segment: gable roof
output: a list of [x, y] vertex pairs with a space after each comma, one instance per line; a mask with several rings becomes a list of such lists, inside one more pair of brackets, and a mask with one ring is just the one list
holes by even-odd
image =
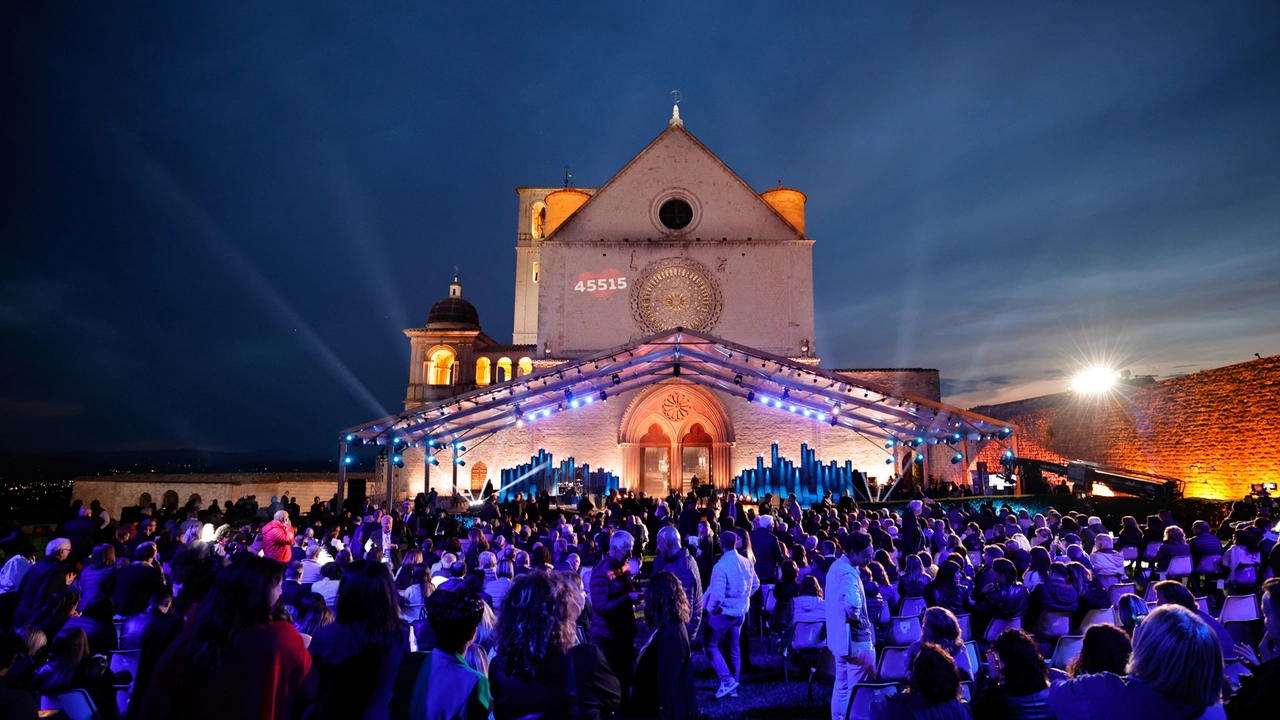
[[422, 444], [433, 441], [453, 442], [487, 436], [524, 422], [536, 422], [561, 412], [570, 412], [585, 404], [676, 377], [759, 404], [776, 412], [798, 413], [878, 440], [913, 446], [1008, 438], [1013, 430], [1000, 421], [934, 401], [903, 394], [707, 335], [677, 328], [587, 357], [396, 414], [344, 431], [343, 438], [366, 444]]
[[[756, 231], [750, 235], [745, 232], [735, 239], [802, 240], [807, 238], [766, 201], [745, 181], [682, 125], [670, 125], [633, 158], [548, 236], [544, 242], [598, 239], [599, 231], [595, 232], [596, 238], [588, 237], [585, 226], [595, 213], [613, 220], [644, 222], [648, 220], [648, 207], [655, 192], [653, 188], [640, 189], [627, 188], [628, 183], [635, 184], [646, 169], [665, 174], [673, 171], [645, 166], [646, 161], [657, 160], [662, 151], [674, 144], [687, 144], [692, 154], [682, 153], [683, 164], [688, 166], [689, 160], [706, 159], [711, 177], [723, 180], [724, 190], [731, 194], [728, 198], [708, 198], [705, 209], [715, 211], [717, 204], [740, 200], [746, 208], [720, 214], [740, 218], [747, 213], [756, 213], [759, 220]], [[619, 212], [616, 207], [603, 211], [601, 207], [617, 203], [620, 195], [644, 205], [643, 218], [634, 206], [627, 212]], [[637, 225], [631, 236], [660, 233], [649, 226]], [[667, 187], [676, 187], [673, 183], [683, 178], [672, 177]], [[716, 233], [725, 233], [723, 229], [707, 228]]]

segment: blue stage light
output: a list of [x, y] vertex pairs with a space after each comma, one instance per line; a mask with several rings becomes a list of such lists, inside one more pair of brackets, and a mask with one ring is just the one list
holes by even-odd
[[923, 464], [924, 460], [924, 456], [921, 454], [916, 454], [914, 461], [915, 463], [919, 464]]
[[434, 456], [429, 456], [428, 460], [432, 466], [438, 466], [439, 463], [437, 458]]
[[1003, 457], [1007, 460], [1011, 460], [1016, 456], [1012, 450], [1007, 450], [1003, 453]]
[[961, 453], [957, 453], [951, 458], [951, 462], [954, 464], [961, 462], [964, 458], [964, 455]]
[[811, 416], [811, 411], [807, 409], [803, 409], [803, 415], [807, 417]]
[[789, 411], [793, 413], [797, 411], [797, 407], [793, 405], [789, 405]]
[[404, 466], [403, 458], [401, 454], [397, 453], [391, 456], [391, 461], [393, 465], [398, 468], [403, 468]]
[[576, 408], [580, 405], [576, 399], [571, 401], [570, 400], [570, 405], [572, 408]]
[[889, 438], [885, 444], [885, 447], [888, 449], [895, 447], [896, 443], [895, 439]]
[[889, 457], [885, 460], [886, 464], [891, 464], [895, 461], [893, 457]]
[[749, 391], [746, 397], [746, 399], [750, 404], [750, 402], [754, 402], [755, 395], [754, 391]]
[[427, 446], [429, 447], [433, 447], [437, 444], [433, 438], [428, 438], [427, 442]]
[[1006, 436], [1010, 435], [1012, 432], [1012, 427], [1003, 427], [1000, 432], [1001, 435]]
[[349, 454], [344, 456], [343, 461], [344, 464], [349, 466], [355, 464], [355, 457]]

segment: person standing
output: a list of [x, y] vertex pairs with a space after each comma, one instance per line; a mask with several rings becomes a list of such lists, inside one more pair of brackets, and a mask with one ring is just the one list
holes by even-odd
[[593, 638], [620, 682], [623, 706], [627, 707], [635, 654], [634, 642], [637, 632], [634, 608], [641, 600], [641, 594], [636, 591], [628, 562], [634, 547], [634, 537], [626, 531], [618, 531], [611, 537], [609, 550], [591, 572], [589, 590], [593, 612], [591, 633]]
[[653, 571], [655, 575], [664, 570], [673, 574], [680, 583], [687, 597], [689, 609], [689, 617], [686, 629], [689, 638], [695, 638], [700, 625], [703, 606], [703, 587], [697, 562], [681, 544], [679, 532], [673, 527], [668, 525], [659, 530], [657, 534], [657, 555], [653, 562]]
[[263, 527], [263, 537], [262, 556], [287, 565], [292, 559], [292, 548], [296, 533], [296, 529], [292, 525], [287, 511], [277, 510], [274, 515], [273, 520]]
[[717, 699], [736, 693], [740, 683], [740, 645], [741, 631], [750, 603], [750, 598], [761, 586], [751, 561], [736, 551], [741, 541], [735, 532], [725, 532], [721, 537], [722, 556], [713, 568], [704, 601], [709, 614], [708, 630], [704, 648], [720, 680], [720, 686], [715, 694]]
[[862, 532], [854, 532], [844, 537], [845, 553], [832, 564], [828, 572], [825, 599], [827, 619], [826, 626], [828, 648], [835, 658], [836, 668], [831, 710], [833, 720], [843, 720], [848, 710], [853, 687], [874, 672], [875, 659], [874, 630], [866, 609], [866, 600], [859, 570], [872, 560], [874, 553], [870, 536]]
[[55, 593], [66, 591], [67, 566], [64, 564], [72, 549], [72, 543], [66, 538], [56, 538], [48, 543], [45, 548], [46, 556], [34, 564], [22, 577], [17, 588], [17, 605], [13, 618], [13, 626], [17, 628], [27, 624]]
[[380, 548], [382, 552], [383, 562], [391, 565], [393, 569], [399, 569], [403, 556], [403, 549], [408, 543], [404, 536], [403, 526], [397, 527], [392, 516], [386, 514], [381, 520], [379, 531], [373, 533], [369, 539], [372, 543], [372, 547]]

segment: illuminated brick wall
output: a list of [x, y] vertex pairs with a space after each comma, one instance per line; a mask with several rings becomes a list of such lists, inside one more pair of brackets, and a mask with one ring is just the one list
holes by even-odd
[[[1242, 497], [1253, 483], [1280, 481], [1280, 359], [1280, 355], [1191, 374], [1140, 388], [1124, 388], [1099, 400], [1064, 393], [997, 405], [975, 407], [973, 411], [1009, 422], [1016, 430], [1019, 455], [1052, 461], [1085, 460], [1184, 479], [1186, 496], [1231, 499]], [[993, 463], [996, 458], [979, 457]]]

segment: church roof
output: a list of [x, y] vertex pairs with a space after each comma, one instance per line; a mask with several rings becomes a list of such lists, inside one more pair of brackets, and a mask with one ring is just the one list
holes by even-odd
[[571, 412], [586, 404], [676, 377], [758, 404], [760, 412], [798, 413], [855, 432], [875, 442], [911, 445], [949, 444], [967, 440], [1003, 440], [1013, 432], [1000, 421], [962, 409], [884, 388], [697, 332], [677, 328], [587, 357], [415, 408], [343, 431], [364, 443], [387, 444], [395, 440], [412, 445], [434, 440], [450, 442], [484, 437], [524, 422], [540, 422], [560, 412]]
[[[767, 202], [744, 180], [681, 124], [670, 125], [615, 174], [547, 237], [546, 241], [569, 240], [596, 208], [616, 200], [618, 196], [642, 196], [650, 194], [650, 188], [619, 187], [628, 184], [635, 175], [657, 175], [684, 182], [699, 172], [693, 169], [697, 158], [705, 158], [709, 167], [704, 173], [713, 173], [711, 179], [718, 192], [727, 193], [732, 197], [720, 197], [714, 204], [737, 218], [756, 216], [762, 219], [754, 238], [774, 240], [802, 240], [807, 237]], [[673, 143], [688, 143], [674, 166], [664, 166], [661, 152]], [[601, 213], [609, 217], [624, 216], [615, 207]]]

